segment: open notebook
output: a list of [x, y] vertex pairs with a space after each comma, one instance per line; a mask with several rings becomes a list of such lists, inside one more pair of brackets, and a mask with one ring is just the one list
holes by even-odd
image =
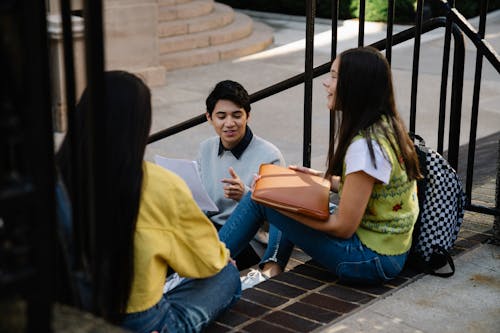
[[214, 202], [210, 198], [203, 185], [198, 170], [198, 166], [196, 161], [191, 160], [167, 158], [156, 154], [154, 158], [155, 163], [175, 173], [183, 179], [191, 190], [194, 199], [202, 211], [213, 211], [217, 213], [218, 209]]

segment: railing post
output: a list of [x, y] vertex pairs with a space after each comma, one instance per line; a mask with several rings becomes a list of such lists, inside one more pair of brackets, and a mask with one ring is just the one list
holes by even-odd
[[[446, 107], [447, 94], [448, 78], [449, 69], [450, 49], [451, 41], [452, 19], [449, 14], [446, 16], [446, 23], [444, 43], [442, 66], [441, 81], [440, 100], [439, 109], [438, 132], [437, 150], [441, 155], [443, 152], [443, 146], [445, 125]], [[448, 14], [451, 8], [448, 6], [453, 6], [453, 1], [449, 1], [449, 4], [442, 4], [446, 6]]]
[[306, 4], [306, 38], [305, 61], [304, 104], [304, 122], [303, 129], [304, 133], [303, 144], [303, 165], [310, 168], [311, 160], [311, 143], [312, 111], [312, 93], [313, 71], [314, 40], [314, 29], [316, 6], [316, 0], [308, 0]]
[[[497, 169], [496, 180], [495, 197], [495, 207], [497, 211], [500, 209], [500, 139], [498, 142]], [[494, 218], [493, 233], [495, 239], [500, 241], [500, 215], [496, 215]]]
[[419, 57], [420, 59], [420, 45], [422, 29], [423, 9], [423, 4], [424, 0], [417, 0], [417, 7], [415, 23], [415, 39], [413, 57], [412, 77], [411, 88], [411, 94], [410, 117], [409, 128], [410, 132], [415, 132], [416, 116], [417, 91], [418, 87]]
[[364, 36], [365, 20], [366, 0], [360, 0], [359, 7], [359, 15], [358, 38], [358, 47], [360, 47], [364, 46]]
[[[472, 192], [473, 178], [474, 161], [476, 145], [477, 127], [478, 122], [479, 104], [481, 83], [482, 71], [483, 56], [477, 49], [476, 57], [475, 73], [473, 91], [473, 98], [471, 112], [471, 123], [469, 137], [468, 157], [466, 183], [466, 193], [470, 194]], [[480, 17], [480, 21], [478, 35], [481, 39], [484, 39], [486, 26], [487, 0], [481, 0]], [[468, 205], [471, 201], [471, 194], [468, 197]]]
[[[338, 31], [338, 18], [339, 4], [339, 0], [332, 0], [332, 9], [331, 13], [332, 27], [332, 32], [331, 55], [331, 61], [333, 62], [337, 55]], [[335, 116], [333, 112], [330, 112], [329, 121], [329, 144], [331, 148], [333, 145], [334, 136], [336, 125]]]
[[87, 135], [89, 142], [89, 151], [84, 152], [83, 160], [85, 164], [84, 174], [78, 176], [87, 178], [84, 205], [81, 212], [84, 226], [88, 232], [89, 238], [91, 282], [93, 283], [93, 292], [94, 310], [97, 311], [96, 305], [99, 283], [96, 279], [97, 268], [96, 263], [101, 256], [99, 242], [96, 236], [96, 229], [100, 226], [99, 221], [107, 218], [106, 204], [109, 198], [106, 175], [103, 175], [100, 167], [101, 163], [106, 163], [106, 153], [99, 143], [104, 142], [105, 130], [103, 123], [98, 121], [98, 117], [103, 114], [105, 92], [104, 75], [104, 52], [103, 29], [103, 5], [102, 0], [84, 2], [85, 38], [87, 86], [89, 99], [88, 109], [84, 116], [89, 127]]
[[450, 106], [450, 114], [448, 148], [448, 152], [447, 159], [451, 166], [457, 170], [458, 166], [458, 160], [460, 140], [460, 132], [462, 108], [463, 86], [464, 72], [463, 68], [465, 59], [465, 48], [463, 35], [460, 35], [461, 38], [455, 38], [453, 62], [453, 70]]
[[390, 65], [391, 65], [392, 59], [392, 54], [393, 32], [394, 18], [395, 0], [388, 0], [387, 20], [386, 41], [386, 58], [389, 64]]

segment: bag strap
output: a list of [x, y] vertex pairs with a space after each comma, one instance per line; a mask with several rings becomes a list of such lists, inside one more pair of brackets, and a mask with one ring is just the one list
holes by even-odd
[[[416, 268], [426, 274], [434, 275], [435, 276], [445, 278], [452, 276], [455, 272], [455, 267], [453, 259], [448, 251], [443, 248], [439, 246], [435, 246], [435, 252], [431, 256], [431, 262], [427, 262], [422, 258], [418, 255], [412, 256], [411, 260], [411, 264]], [[434, 268], [432, 264], [433, 259], [440, 262], [438, 269], [445, 266], [447, 263], [451, 271], [447, 272], [437, 272], [437, 269]]]
[[417, 134], [412, 132], [408, 132], [409, 137], [411, 138], [413, 142], [418, 141], [418, 145], [423, 146], [425, 146], [425, 141], [421, 136]]
[[455, 272], [455, 266], [452, 258], [449, 252], [442, 247], [438, 246], [436, 246], [434, 254], [439, 255], [441, 255], [443, 259], [444, 258], [446, 262], [445, 264], [446, 266], [447, 263], [451, 270], [450, 272], [437, 272], [435, 269], [431, 268], [431, 271], [428, 273], [435, 276], [446, 278], [452, 276]]

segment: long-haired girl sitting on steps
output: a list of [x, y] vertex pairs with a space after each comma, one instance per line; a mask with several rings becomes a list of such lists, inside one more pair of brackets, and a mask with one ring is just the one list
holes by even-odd
[[[413, 144], [396, 109], [390, 68], [384, 56], [374, 48], [364, 47], [347, 50], [339, 55], [332, 64], [329, 76], [323, 83], [327, 93], [328, 108], [337, 115], [340, 126], [329, 152], [326, 175], [331, 181], [331, 190], [339, 192], [340, 201], [338, 206], [327, 221], [319, 221], [305, 217], [293, 219], [253, 201], [248, 193], [241, 201], [219, 233], [221, 239], [235, 256], [245, 246], [258, 229], [260, 221], [266, 220], [283, 232], [284, 236], [333, 273], [342, 281], [353, 283], [382, 283], [397, 276], [401, 272], [411, 245], [412, 231], [419, 211], [415, 180], [421, 177]], [[319, 172], [308, 168], [292, 166], [299, 171], [314, 174]], [[285, 263], [289, 258], [280, 258]]]
[[[93, 279], [96, 296], [95, 305], [97, 314], [114, 323], [120, 324], [135, 332], [200, 332], [213, 320], [239, 298], [241, 288], [238, 269], [230, 262], [229, 251], [219, 239], [215, 228], [196, 204], [187, 185], [176, 175], [156, 165], [143, 160], [151, 123], [151, 97], [149, 88], [137, 77], [127, 72], [115, 71], [105, 73], [105, 104], [99, 117], [104, 132], [103, 149], [109, 154], [100, 167], [109, 188], [113, 190], [106, 213], [109, 218], [101, 220], [95, 232], [100, 255], [93, 264], [96, 274]], [[80, 154], [87, 149], [89, 138], [82, 136], [89, 124], [85, 115], [88, 111], [88, 93], [84, 92], [76, 111], [76, 153]], [[163, 295], [163, 289], [168, 267], [187, 278], [177, 286]], [[70, 169], [69, 143], [66, 139], [59, 153], [60, 166], [65, 180], [69, 180], [68, 173]]]

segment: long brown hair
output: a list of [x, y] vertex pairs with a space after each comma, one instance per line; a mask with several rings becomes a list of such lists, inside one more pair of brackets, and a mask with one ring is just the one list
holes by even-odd
[[[400, 117], [395, 105], [391, 71], [388, 63], [384, 56], [377, 50], [371, 47], [361, 47], [343, 51], [339, 57], [339, 66], [334, 109], [331, 111], [336, 113], [337, 121], [340, 126], [330, 146], [328, 156], [327, 175], [342, 175], [343, 163], [347, 149], [356, 135], [361, 134], [366, 139], [372, 162], [376, 168], [375, 158], [371, 139], [375, 139], [380, 145], [373, 131], [381, 131], [387, 139], [395, 153], [402, 157], [407, 175], [409, 180], [419, 179], [421, 175], [418, 163], [418, 159], [412, 142], [408, 135], [406, 128]], [[382, 119], [384, 115], [388, 126], [384, 126]]]
[[[149, 88], [135, 75], [122, 71], [105, 72], [105, 104], [100, 119], [104, 129], [104, 140], [100, 143], [108, 154], [101, 168], [107, 179], [109, 188], [113, 189], [113, 195], [109, 199], [107, 209], [107, 218], [95, 228], [101, 255], [93, 265], [96, 269], [94, 279], [95, 313], [112, 322], [119, 323], [125, 313], [132, 285], [134, 269], [134, 252], [133, 244], [143, 182], [143, 159], [151, 124], [151, 96]], [[78, 139], [74, 147], [81, 161], [82, 152], [88, 149], [89, 138], [83, 136], [89, 125], [85, 113], [89, 112], [88, 94], [85, 90], [75, 110], [75, 134]], [[71, 147], [67, 136], [58, 154], [58, 159], [63, 177], [67, 184], [71, 185], [70, 171], [81, 166], [71, 165], [70, 152]], [[89, 252], [86, 258], [92, 258]], [[74, 186], [68, 187], [74, 191]], [[86, 247], [83, 252], [88, 252]]]

